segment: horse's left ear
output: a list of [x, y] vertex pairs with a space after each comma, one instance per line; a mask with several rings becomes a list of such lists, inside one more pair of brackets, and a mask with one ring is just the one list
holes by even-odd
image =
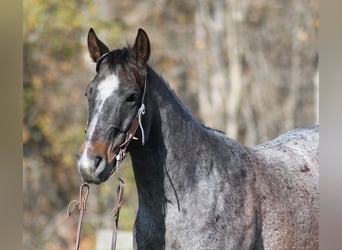
[[145, 66], [149, 58], [150, 54], [150, 42], [146, 32], [142, 29], [140, 28], [138, 31], [138, 33], [134, 44], [133, 49], [134, 56], [138, 64], [142, 65], [140, 66]]

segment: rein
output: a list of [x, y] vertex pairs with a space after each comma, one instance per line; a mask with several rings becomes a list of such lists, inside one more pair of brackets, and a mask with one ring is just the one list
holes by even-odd
[[[79, 248], [80, 242], [80, 238], [82, 226], [82, 222], [84, 213], [86, 210], [86, 205], [89, 193], [89, 186], [87, 183], [83, 183], [80, 187], [79, 196], [79, 200], [74, 200], [69, 203], [67, 210], [67, 216], [68, 218], [71, 214], [72, 210], [73, 210], [76, 208], [78, 209], [80, 213], [77, 230], [76, 243], [75, 249], [78, 250]], [[70, 209], [71, 205], [75, 204], [76, 203], [75, 207], [71, 210]], [[85, 188], [85, 197], [83, 197], [84, 190]]]
[[111, 250], [115, 250], [116, 248], [117, 234], [119, 218], [120, 210], [122, 206], [123, 202], [122, 203], [124, 188], [124, 181], [120, 178], [118, 178], [119, 182], [119, 185], [117, 189], [117, 194], [116, 199], [114, 204], [115, 204], [113, 211], [114, 221], [112, 236]]
[[[83, 183], [80, 187], [79, 196], [79, 200], [74, 200], [69, 203], [67, 210], [67, 217], [71, 216], [71, 212], [77, 208], [78, 209], [80, 213], [79, 217], [76, 237], [76, 241], [75, 250], [79, 250], [81, 234], [82, 225], [84, 212], [86, 211], [86, 204], [88, 199], [89, 191], [89, 184], [85, 183]], [[122, 179], [118, 177], [119, 183], [117, 190], [117, 195], [115, 200], [113, 212], [114, 222], [113, 230], [112, 235], [112, 239], [111, 250], [115, 250], [116, 248], [117, 233], [118, 227], [119, 218], [120, 210], [122, 206], [123, 202], [124, 182]], [[70, 210], [70, 209], [73, 204], [75, 204], [74, 208]], [[84, 193], [84, 188], [85, 190], [85, 196], [83, 195]]]

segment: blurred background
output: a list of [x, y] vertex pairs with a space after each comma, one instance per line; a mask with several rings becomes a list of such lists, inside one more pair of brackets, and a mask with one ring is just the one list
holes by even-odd
[[[143, 27], [148, 34], [152, 45], [150, 65], [166, 79], [198, 120], [209, 126], [226, 132], [229, 137], [249, 146], [269, 140], [290, 129], [318, 122], [318, 89], [319, 85], [318, 62], [318, 33], [319, 27], [318, 0], [252, 0], [183, 1], [179, 0], [139, 1], [84, 0], [80, 1], [48, 0], [24, 0], [23, 5], [23, 155], [24, 224], [23, 249], [73, 249], [77, 223], [77, 213], [66, 219], [66, 207], [71, 200], [78, 198], [78, 192], [81, 181], [76, 169], [75, 155], [83, 141], [87, 115], [87, 102], [84, 96], [85, 88], [95, 75], [95, 66], [89, 57], [86, 45], [86, 38], [89, 28], [93, 27], [100, 39], [113, 49], [133, 43], [138, 29]], [[83, 226], [82, 249], [95, 249], [97, 229], [112, 229], [112, 212], [117, 181], [112, 178], [101, 186], [91, 186], [87, 210]], [[135, 185], [129, 158], [123, 162], [121, 174], [126, 183], [124, 205], [120, 215], [120, 229], [132, 231], [137, 206]]]

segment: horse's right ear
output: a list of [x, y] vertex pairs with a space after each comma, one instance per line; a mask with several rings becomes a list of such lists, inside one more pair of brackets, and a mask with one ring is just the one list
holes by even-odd
[[145, 66], [149, 58], [150, 54], [150, 42], [146, 32], [142, 29], [140, 28], [138, 31], [138, 32], [133, 48], [134, 56], [138, 64], [142, 65], [140, 66]]
[[88, 33], [87, 43], [88, 45], [88, 50], [93, 61], [97, 63], [97, 59], [109, 51], [108, 47], [100, 40], [97, 38], [96, 34], [92, 28], [91, 27]]

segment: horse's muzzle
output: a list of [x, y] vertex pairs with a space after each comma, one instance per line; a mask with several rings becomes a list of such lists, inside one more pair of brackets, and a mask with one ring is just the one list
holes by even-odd
[[77, 167], [83, 181], [90, 183], [99, 184], [107, 180], [114, 171], [115, 171], [116, 159], [109, 159], [106, 153], [108, 150], [105, 143], [99, 142], [90, 144], [88, 141], [82, 147], [80, 152], [77, 157]]

